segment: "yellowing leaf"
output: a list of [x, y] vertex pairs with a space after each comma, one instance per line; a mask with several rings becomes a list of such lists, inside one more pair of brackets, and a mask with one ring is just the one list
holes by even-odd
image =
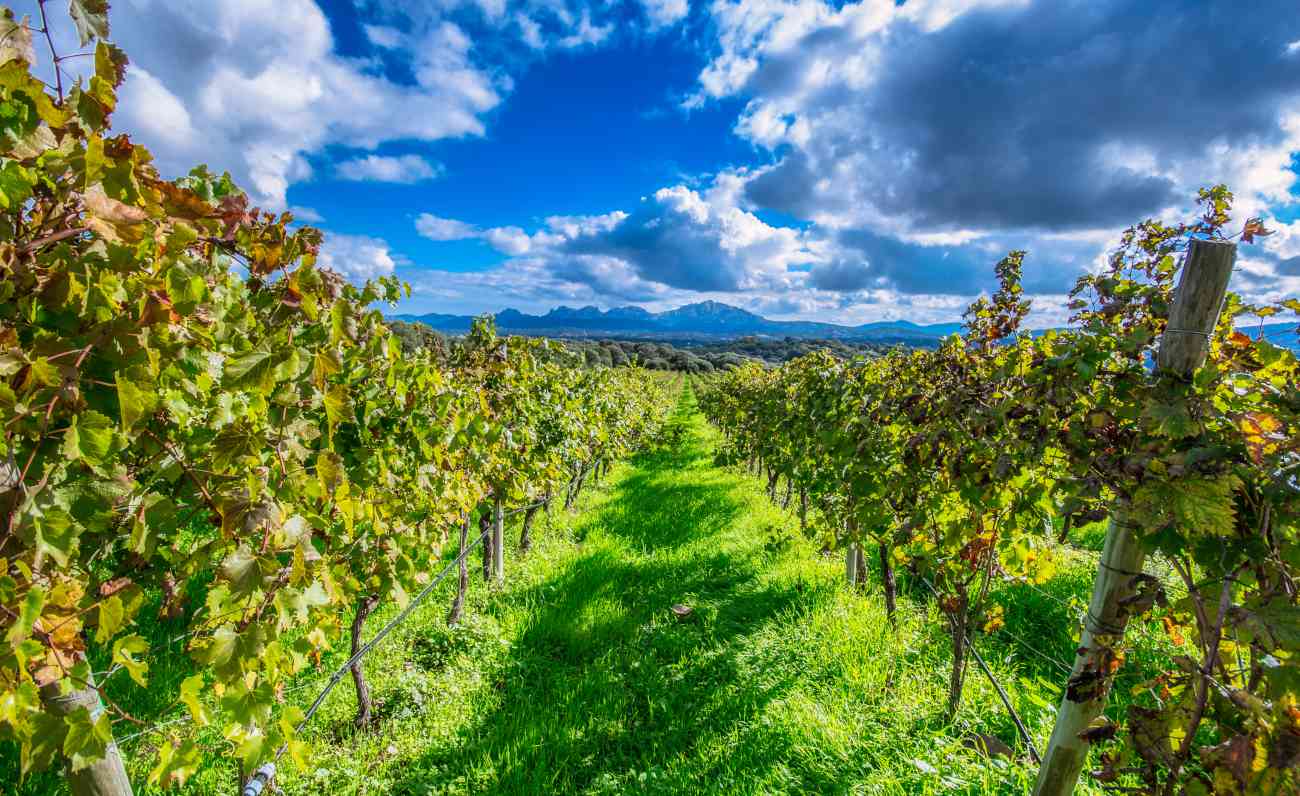
[[205, 726], [211, 721], [202, 702], [201, 696], [205, 685], [203, 674], [194, 674], [184, 680], [180, 688], [180, 700], [188, 709], [195, 723], [199, 726]]
[[119, 595], [113, 595], [101, 601], [98, 608], [98, 621], [95, 636], [96, 643], [105, 644], [114, 637], [122, 626], [125, 615], [125, 609]]
[[80, 46], [84, 47], [96, 38], [105, 39], [109, 37], [109, 27], [108, 18], [109, 4], [108, 0], [70, 0], [69, 10], [80, 40]]

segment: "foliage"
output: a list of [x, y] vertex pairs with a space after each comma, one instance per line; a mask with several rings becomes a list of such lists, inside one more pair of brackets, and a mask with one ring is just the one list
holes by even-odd
[[[936, 587], [954, 638], [949, 713], [955, 712], [962, 681], [962, 634], [1001, 626], [1001, 609], [987, 601], [993, 577], [1042, 581], [1055, 569], [1045, 531], [1063, 514], [1064, 530], [1105, 516], [1105, 506], [1118, 500], [1140, 528], [1143, 547], [1168, 565], [1183, 588], [1175, 595], [1161, 580], [1139, 574], [1128, 613], [1136, 619], [1160, 623], [1185, 653], [1169, 661], [1168, 674], [1143, 685], [1124, 722], [1095, 727], [1097, 743], [1111, 739], [1101, 758], [1098, 781], [1117, 784], [1134, 779], [1153, 792], [1274, 793], [1293, 788], [1300, 745], [1298, 596], [1300, 486], [1293, 475], [1300, 460], [1300, 372], [1294, 354], [1235, 330], [1238, 317], [1300, 310], [1295, 300], [1273, 307], [1248, 307], [1231, 295], [1209, 346], [1210, 357], [1189, 382], [1163, 372], [1151, 375], [1186, 243], [1192, 237], [1221, 237], [1233, 197], [1221, 186], [1200, 193], [1205, 214], [1193, 223], [1171, 226], [1150, 220], [1128, 231], [1105, 271], [1082, 277], [1073, 292], [1074, 328], [1033, 336], [1017, 332], [1029, 308], [1018, 285], [1023, 253], [1013, 252], [997, 266], [1000, 290], [970, 306], [965, 335], [947, 340], [935, 351], [897, 352], [847, 363], [814, 353], [769, 372], [750, 365], [713, 379], [700, 404], [726, 435], [734, 459], [754, 459], [807, 492], [822, 510], [828, 542], [884, 544], [884, 560], [905, 564]], [[1104, 695], [1126, 654], [1122, 638], [1114, 636], [1086, 671], [1068, 685], [1072, 700]], [[1245, 225], [1251, 237], [1267, 233], [1254, 218]]]
[[[147, 604], [184, 623], [185, 652], [202, 667], [174, 695], [200, 727], [213, 722], [247, 768], [264, 760], [284, 742], [295, 755], [296, 709], [281, 710], [284, 684], [345, 638], [347, 610], [369, 596], [405, 601], [442, 558], [446, 530], [488, 496], [538, 494], [598, 458], [623, 455], [656, 428], [662, 393], [640, 370], [578, 371], [540, 364], [531, 342], [498, 340], [487, 323], [449, 364], [427, 349], [406, 352], [373, 305], [398, 299], [403, 287], [391, 278], [357, 287], [315, 264], [322, 235], [288, 216], [255, 210], [230, 180], [199, 167], [178, 181], [162, 180], [147, 150], [109, 129], [127, 59], [106, 41], [106, 4], [77, 1], [72, 10], [84, 41], [97, 38], [94, 75], [60, 98], [32, 76], [26, 51], [9, 49], [0, 68], [0, 487], [0, 736], [17, 744], [23, 774], [66, 760], [74, 770], [101, 756], [115, 723], [140, 721], [111, 699], [97, 716], [81, 709], [60, 720], [47, 710], [49, 700], [72, 689], [97, 688], [89, 660], [103, 653], [142, 690], [160, 654], [136, 629]], [[176, 734], [163, 748], [151, 779], [166, 784], [184, 783], [199, 756], [192, 734]]]

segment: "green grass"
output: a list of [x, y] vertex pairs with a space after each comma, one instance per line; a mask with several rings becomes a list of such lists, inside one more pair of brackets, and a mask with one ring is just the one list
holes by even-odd
[[[451, 595], [449, 584], [367, 660], [381, 724], [371, 732], [352, 731], [353, 693], [346, 680], [333, 692], [307, 733], [307, 766], [283, 771], [277, 782], [286, 794], [791, 793], [861, 794], [1024, 793], [1035, 773], [994, 690], [976, 669], [970, 670], [963, 707], [952, 724], [942, 719], [950, 650], [940, 619], [928, 602], [904, 589], [897, 630], [887, 624], [878, 588], [856, 594], [844, 587], [839, 556], [820, 556], [814, 543], [800, 536], [796, 518], [768, 502], [757, 478], [712, 464], [718, 438], [698, 413], [688, 384], [674, 419], [682, 427], [679, 443], [615, 467], [607, 481], [585, 495], [575, 511], [540, 519], [533, 552], [523, 557], [511, 547], [505, 587], [491, 590], [474, 577], [465, 625], [450, 631], [442, 621]], [[1008, 631], [976, 641], [1043, 748], [1064, 678], [1050, 659], [1071, 660], [1076, 600], [1089, 589], [1094, 560], [1081, 552], [1045, 587], [1003, 586], [998, 596], [1007, 607]], [[192, 793], [231, 794], [237, 776], [230, 758], [213, 756], [185, 788]], [[986, 760], [961, 741], [975, 732], [996, 734], [1022, 755], [1020, 760]], [[1139, 635], [1130, 681], [1158, 666], [1161, 639]], [[142, 779], [150, 752], [148, 738], [126, 745], [134, 780]], [[324, 678], [317, 676], [290, 700], [306, 703]], [[669, 609], [676, 602], [693, 607], [691, 621], [679, 622]], [[395, 611], [391, 606], [371, 618], [370, 633]], [[27, 791], [47, 790], [52, 779], [37, 779]]]

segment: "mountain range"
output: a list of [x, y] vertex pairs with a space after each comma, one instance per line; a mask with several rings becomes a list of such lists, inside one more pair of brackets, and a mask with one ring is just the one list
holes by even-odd
[[[874, 342], [931, 345], [962, 328], [962, 323], [919, 325], [905, 320], [876, 322], [855, 326], [809, 321], [785, 321], [768, 319], [749, 311], [720, 302], [704, 301], [656, 313], [632, 305], [603, 310], [593, 306], [577, 308], [559, 306], [544, 315], [530, 315], [514, 309], [503, 310], [494, 316], [498, 330], [508, 333], [562, 337], [650, 337], [660, 339], [722, 339], [753, 335], [757, 336], [857, 340]], [[435, 330], [456, 334], [469, 330], [473, 317], [432, 313], [423, 315], [393, 315], [393, 319], [426, 324]]]
[[[632, 305], [603, 310], [591, 305], [579, 308], [560, 306], [543, 315], [530, 315], [514, 309], [503, 310], [494, 316], [498, 329], [505, 333], [555, 337], [606, 337], [693, 340], [722, 340], [751, 335], [780, 338], [834, 339], [931, 347], [947, 336], [961, 331], [963, 325], [959, 322], [922, 325], [905, 320], [881, 321], [852, 326], [820, 322], [771, 320], [752, 312], [717, 301], [703, 301], [656, 313]], [[431, 313], [422, 315], [402, 314], [389, 316], [396, 320], [422, 323], [441, 332], [459, 334], [469, 330], [474, 317]], [[1248, 323], [1242, 330], [1253, 336], [1260, 331], [1276, 344], [1300, 351], [1293, 321], [1260, 326]]]

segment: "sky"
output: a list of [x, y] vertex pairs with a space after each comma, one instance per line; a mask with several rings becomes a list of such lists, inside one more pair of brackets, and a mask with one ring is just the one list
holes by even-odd
[[[1037, 327], [1063, 323], [1065, 295], [1079, 274], [1097, 268], [1124, 228], [1144, 218], [1188, 219], [1197, 188], [1224, 181], [1237, 194], [1237, 224], [1259, 215], [1276, 234], [1241, 250], [1232, 288], [1257, 302], [1300, 295], [1300, 18], [1293, 0], [1132, 0], [862, 0], [856, 3], [780, 0], [111, 0], [112, 36], [133, 61], [113, 125], [151, 148], [164, 176], [180, 176], [198, 162], [231, 174], [263, 208], [290, 211], [326, 232], [322, 262], [355, 280], [396, 273], [413, 291], [397, 312], [475, 314], [509, 307], [541, 313], [557, 305], [642, 306], [653, 311], [711, 298], [777, 318], [855, 323], [901, 318], [923, 323], [957, 320], [972, 298], [992, 288], [993, 265], [1010, 248], [1026, 248], [1025, 285]], [[69, 24], [58, 18], [55, 43], [65, 53], [77, 49]], [[37, 14], [35, 0], [4, 0], [20, 14]], [[63, 61], [70, 71], [87, 68], [90, 58]]]

